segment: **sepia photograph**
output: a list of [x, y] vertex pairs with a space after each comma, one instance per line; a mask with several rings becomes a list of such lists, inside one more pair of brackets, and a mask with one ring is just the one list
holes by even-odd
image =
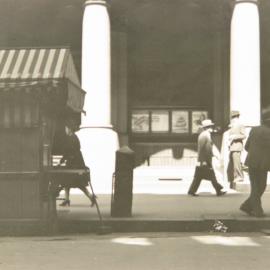
[[172, 270], [224, 270], [269, 269], [268, 253], [270, 249], [270, 127], [270, 0], [0, 0], [0, 270]]

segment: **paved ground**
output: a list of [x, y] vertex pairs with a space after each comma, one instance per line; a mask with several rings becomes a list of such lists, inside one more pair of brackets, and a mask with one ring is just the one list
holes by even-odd
[[[199, 197], [193, 197], [187, 196], [187, 192], [193, 176], [193, 168], [181, 168], [181, 174], [178, 167], [164, 168], [156, 168], [135, 170], [134, 174], [133, 189], [133, 202], [132, 213], [133, 219], [168, 219], [172, 220], [187, 219], [196, 219], [208, 216], [242, 218], [247, 216], [239, 210], [240, 204], [248, 197], [249, 189], [249, 185], [248, 181], [238, 184], [238, 191], [229, 189], [228, 184], [220, 179], [220, 181], [227, 192], [226, 196], [216, 197], [214, 190], [209, 181], [203, 181], [198, 191]], [[88, 199], [77, 189], [71, 189], [71, 207], [57, 207], [61, 216], [72, 217], [87, 219], [96, 215], [95, 209], [89, 207]], [[101, 184], [95, 183], [93, 186], [95, 191], [98, 195], [98, 201], [101, 210], [105, 218], [110, 218], [111, 200], [111, 191], [105, 192]], [[263, 197], [263, 203], [265, 211], [270, 214], [270, 192], [267, 191]]]
[[[133, 196], [132, 217], [131, 219], [142, 220], [160, 219], [165, 220], [179, 220], [190, 219], [194, 220], [206, 217], [219, 218], [223, 217], [230, 218], [247, 218], [246, 214], [242, 213], [239, 209], [240, 204], [247, 198], [248, 194], [244, 193], [239, 193], [229, 194], [222, 197], [218, 197], [210, 193], [201, 193], [199, 197], [192, 197], [185, 195], [171, 195], [143, 194], [136, 194]], [[58, 207], [59, 216], [67, 218], [89, 219], [97, 216], [95, 208], [90, 208], [87, 198], [86, 199], [83, 195], [75, 194], [71, 196], [71, 207]], [[98, 195], [98, 202], [104, 218], [108, 219], [112, 219], [110, 215], [110, 202], [111, 198], [110, 195]], [[263, 203], [266, 214], [270, 217], [270, 193], [266, 192], [264, 196]]]
[[188, 270], [234, 269], [241, 270], [257, 269], [264, 270], [269, 269], [270, 265], [269, 257], [270, 247], [270, 237], [262, 234], [207, 234], [163, 233], [133, 234], [112, 234], [107, 236], [85, 235], [73, 235], [57, 237], [0, 238], [0, 269], [7, 270], [63, 270], [82, 270], [86, 269], [99, 270], [123, 270], [128, 269], [133, 270], [146, 270], [150, 269], [161, 270], [187, 269]]
[[[203, 181], [198, 191], [200, 197], [191, 197], [186, 194], [192, 178], [193, 171], [187, 171], [183, 173], [184, 177], [179, 180], [177, 169], [168, 171], [160, 170], [148, 170], [136, 172], [133, 185], [133, 192], [132, 217], [116, 218], [111, 218], [111, 194], [102, 191], [102, 187], [97, 185], [98, 195], [98, 201], [104, 220], [116, 231], [204, 231], [210, 231], [214, 222], [218, 220], [224, 221], [231, 231], [259, 231], [263, 228], [270, 229], [270, 192], [266, 192], [263, 197], [263, 205], [267, 215], [266, 218], [260, 219], [250, 217], [240, 211], [239, 206], [248, 196], [249, 185], [246, 183], [240, 184], [246, 188], [240, 188], [245, 191], [237, 191], [229, 189], [227, 183], [222, 183], [227, 191], [227, 195], [220, 197], [216, 196], [213, 188], [208, 181]], [[91, 231], [90, 226], [91, 222], [99, 220], [95, 208], [90, 208], [87, 198], [77, 190], [73, 190], [71, 196], [71, 207], [58, 207], [58, 212], [62, 227], [66, 225], [65, 231], [69, 231], [68, 226], [80, 227], [85, 222], [83, 231]]]
[[[181, 177], [179, 177], [179, 168], [171, 168], [167, 169], [153, 168], [150, 170], [135, 170], [134, 175], [133, 192], [132, 215], [123, 217], [111, 217], [111, 190], [108, 191], [108, 187], [104, 188], [101, 183], [92, 183], [98, 197], [98, 203], [102, 214], [104, 225], [110, 227], [113, 232], [209, 232], [213, 230], [213, 225], [219, 220], [228, 228], [228, 232], [259, 232], [266, 229], [270, 230], [270, 196], [269, 185], [267, 190], [263, 197], [262, 201], [266, 216], [265, 218], [256, 218], [248, 216], [239, 210], [239, 206], [248, 196], [249, 184], [246, 182], [239, 184], [241, 186], [240, 191], [230, 190], [226, 182], [219, 180], [227, 191], [227, 195], [220, 197], [216, 196], [214, 190], [209, 181], [203, 181], [198, 191], [199, 197], [189, 197], [187, 193], [193, 174], [193, 170], [185, 170], [181, 167]], [[97, 232], [102, 228], [95, 207], [91, 208], [89, 200], [77, 189], [72, 189], [71, 196], [71, 207], [57, 207], [58, 223], [49, 222], [51, 231], [58, 228], [58, 234], [64, 234]], [[30, 220], [24, 223], [24, 227], [21, 226], [23, 222], [19, 223], [13, 222], [11, 227], [8, 221], [0, 224], [3, 228], [0, 232], [1, 235], [35, 235], [40, 232], [34, 230], [35, 224]], [[46, 227], [44, 224], [38, 224], [43, 232]], [[57, 200], [57, 205], [61, 202]], [[121, 206], [125, 207], [125, 203]]]

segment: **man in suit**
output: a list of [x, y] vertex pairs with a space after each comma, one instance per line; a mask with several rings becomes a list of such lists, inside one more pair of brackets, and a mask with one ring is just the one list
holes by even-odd
[[223, 187], [218, 183], [212, 166], [213, 148], [213, 143], [211, 138], [211, 134], [213, 131], [214, 123], [210, 119], [202, 120], [202, 131], [198, 137], [198, 158], [199, 166], [196, 166], [194, 178], [189, 189], [188, 194], [192, 196], [198, 196], [196, 192], [200, 184], [203, 179], [210, 180], [216, 192], [217, 196], [223, 195], [227, 192], [222, 191]]
[[243, 181], [244, 177], [242, 169], [241, 158], [241, 153], [243, 149], [243, 141], [246, 137], [245, 133], [245, 129], [244, 125], [241, 124], [239, 119], [240, 115], [239, 111], [232, 111], [231, 114], [231, 119], [230, 128], [228, 131], [228, 135], [229, 143], [228, 141], [229, 149], [229, 162], [227, 170], [228, 180], [230, 183], [230, 187], [233, 188], [235, 183], [238, 182]]
[[267, 182], [267, 174], [270, 169], [270, 110], [268, 110], [263, 113], [262, 125], [252, 128], [246, 143], [245, 148], [248, 153], [245, 163], [248, 167], [248, 169], [251, 187], [250, 195], [246, 201], [240, 206], [240, 209], [251, 216], [262, 217], [264, 216], [264, 212], [261, 203], [261, 198], [265, 190]]

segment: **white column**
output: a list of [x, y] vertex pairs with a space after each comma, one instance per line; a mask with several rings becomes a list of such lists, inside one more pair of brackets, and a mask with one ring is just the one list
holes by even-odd
[[236, 0], [231, 23], [231, 46], [230, 65], [231, 63], [230, 72], [230, 109], [240, 111], [242, 123], [248, 126], [254, 126], [260, 124], [260, 108], [261, 104], [260, 97], [260, 44], [259, 15], [257, 3], [257, 0]]
[[111, 65], [110, 22], [109, 15], [107, 10], [106, 1], [96, 0], [89, 0], [85, 2], [85, 8], [83, 18], [82, 45], [82, 87], [87, 93], [85, 100], [86, 115], [82, 117], [82, 126], [111, 126]]
[[82, 115], [82, 123], [81, 128], [78, 134], [81, 144], [81, 148], [86, 165], [90, 167], [92, 183], [96, 192], [111, 192], [111, 187], [112, 173], [114, 172], [115, 160], [115, 151], [119, 148], [118, 137], [117, 133], [112, 129], [111, 120], [111, 60], [110, 31], [110, 21], [107, 8], [107, 4], [105, 0], [89, 0], [85, 2], [85, 8], [83, 17], [82, 42], [82, 87], [86, 92], [84, 108], [86, 115]]

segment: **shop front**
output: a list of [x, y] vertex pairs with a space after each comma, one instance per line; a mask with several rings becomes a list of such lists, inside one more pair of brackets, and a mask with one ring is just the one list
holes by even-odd
[[119, 112], [113, 126], [123, 128], [123, 121], [126, 125], [124, 132], [119, 132], [120, 140], [126, 132], [130, 146], [136, 153], [136, 166], [194, 166], [197, 154], [196, 142], [199, 131], [200, 122], [206, 118], [211, 118], [221, 130], [216, 141], [221, 141], [222, 132], [226, 127], [229, 121], [229, 95], [230, 19], [228, 15], [232, 10], [226, 1], [161, 1], [133, 2], [126, 6], [121, 25], [115, 14], [123, 3], [116, 1], [112, 6], [111, 12], [112, 22], [112, 94], [118, 95], [118, 89], [122, 92], [125, 86], [127, 95], [125, 106], [121, 107], [115, 106], [112, 98], [113, 106], [124, 114], [126, 109], [126, 120]]
[[[93, 184], [103, 182], [109, 192], [111, 185], [111, 178], [114, 171], [114, 162], [115, 152], [120, 146], [129, 145], [135, 152], [137, 166], [144, 165], [157, 166], [192, 164], [196, 158], [196, 144], [198, 120], [209, 116], [221, 129], [216, 141], [221, 142], [222, 132], [228, 127], [230, 109], [240, 110], [245, 124], [249, 126], [257, 125], [260, 121], [260, 110], [270, 104], [269, 91], [270, 82], [268, 72], [270, 64], [269, 57], [269, 0], [168, 0], [130, 1], [116, 0], [108, 1], [102, 0], [58, 1], [48, 0], [41, 4], [30, 5], [29, 1], [23, 0], [19, 3], [11, 2], [0, 10], [0, 17], [2, 17], [0, 43], [2, 47], [30, 45], [41, 46], [49, 46], [59, 44], [70, 44], [75, 56], [74, 60], [81, 72], [81, 87], [87, 92], [84, 109], [88, 113], [82, 117], [80, 137], [87, 165], [93, 169]], [[19, 19], [12, 22], [11, 17], [15, 17]], [[55, 66], [57, 61], [53, 60], [51, 64]], [[4, 55], [3, 64], [7, 61]]]
[[[267, 50], [265, 41], [260, 48], [260, 42], [266, 40], [265, 33], [266, 18], [263, 11], [269, 8], [265, 1], [250, 0], [226, 1], [221, 0], [215, 1], [134, 1], [127, 3], [112, 1], [110, 10], [112, 31], [112, 89], [113, 125], [119, 132], [120, 141], [126, 139], [136, 154], [136, 166], [180, 166], [184, 164], [189, 164], [193, 166], [196, 159], [196, 143], [199, 121], [209, 116], [216, 124], [220, 133], [215, 135], [215, 140], [220, 149], [222, 134], [228, 127], [230, 110], [239, 110], [244, 124], [248, 127], [260, 124], [261, 109], [270, 104], [266, 88], [261, 86], [260, 67], [263, 75], [268, 62], [264, 58], [261, 65], [261, 55]], [[126, 95], [125, 101], [119, 96], [119, 92]], [[263, 76], [263, 86], [267, 85], [267, 79]], [[87, 1], [93, 5], [95, 1]]]
[[49, 184], [45, 173], [53, 167], [53, 154], [61, 154], [61, 150], [64, 133], [64, 120], [71, 118], [80, 126], [80, 116], [83, 106], [85, 92], [81, 89], [69, 48], [16, 48], [11, 49], [0, 50], [0, 111], [0, 223], [10, 227], [11, 232], [14, 224], [22, 222], [37, 224], [44, 228], [49, 218], [48, 205], [48, 196]]

